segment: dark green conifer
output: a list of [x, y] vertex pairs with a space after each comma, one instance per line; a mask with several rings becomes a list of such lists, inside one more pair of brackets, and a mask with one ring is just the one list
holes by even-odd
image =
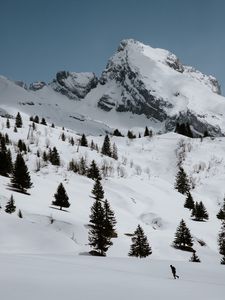
[[15, 212], [16, 209], [15, 202], [12, 194], [10, 198], [10, 199], [7, 203], [5, 207], [5, 212], [10, 214], [14, 212]]
[[28, 169], [21, 154], [19, 153], [18, 152], [16, 159], [13, 170], [12, 178], [11, 179], [12, 186], [14, 187], [22, 192], [26, 192], [26, 190], [32, 187], [32, 183], [30, 177]]
[[201, 261], [197, 255], [196, 256], [196, 251], [194, 250], [192, 255], [190, 259], [190, 262], [199, 262], [200, 264]]
[[111, 152], [111, 145], [110, 140], [108, 135], [106, 135], [102, 146], [101, 153], [104, 155], [111, 157], [112, 153]]
[[173, 244], [174, 247], [180, 249], [185, 250], [191, 247], [192, 247], [193, 243], [192, 241], [192, 237], [189, 230], [186, 225], [183, 219], [182, 219], [179, 225], [175, 234], [175, 238]]
[[62, 183], [60, 183], [57, 189], [57, 191], [54, 195], [55, 201], [52, 201], [52, 205], [59, 206], [60, 208], [61, 211], [62, 209], [62, 207], [67, 208], [71, 205], [70, 204], [68, 200], [69, 200], [69, 198]]
[[96, 164], [95, 160], [92, 160], [91, 164], [87, 172], [87, 177], [88, 177], [94, 180], [98, 180], [96, 179], [100, 180], [102, 179], [100, 173], [99, 169]]
[[22, 126], [22, 119], [20, 113], [18, 112], [16, 117], [15, 124], [15, 125], [17, 128], [21, 128]]
[[130, 248], [130, 252], [127, 254], [130, 256], [138, 257], [140, 258], [144, 258], [152, 254], [152, 251], [147, 239], [141, 226], [139, 225], [138, 224], [136, 231], [135, 229], [134, 235], [132, 238], [132, 243]]
[[184, 207], [189, 209], [192, 210], [193, 209], [195, 205], [194, 201], [190, 192], [188, 192], [185, 203], [184, 202]]
[[88, 142], [86, 137], [85, 134], [82, 134], [82, 136], [80, 140], [80, 146], [87, 147], [88, 147]]
[[104, 192], [103, 188], [99, 179], [97, 179], [94, 184], [94, 186], [92, 190], [92, 194], [93, 194], [95, 199], [98, 200], [103, 200], [104, 198]]
[[188, 195], [188, 194], [190, 191], [190, 186], [188, 178], [183, 168], [181, 167], [179, 167], [179, 170], [176, 177], [175, 189], [177, 189], [180, 193]]
[[98, 255], [105, 256], [108, 249], [112, 244], [111, 239], [111, 237], [107, 236], [106, 231], [104, 225], [104, 220], [105, 216], [104, 209], [101, 202], [100, 201], [96, 199], [91, 208], [91, 211], [89, 225], [89, 235], [88, 240], [89, 238], [89, 244], [94, 250], [94, 251], [98, 253]]
[[197, 201], [195, 204], [194, 208], [193, 208], [191, 216], [195, 218], [194, 219], [195, 221], [199, 221], [208, 220], [208, 214], [204, 205], [201, 200], [199, 203]]

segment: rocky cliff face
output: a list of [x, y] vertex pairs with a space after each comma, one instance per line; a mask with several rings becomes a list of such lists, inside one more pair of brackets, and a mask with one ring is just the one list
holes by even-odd
[[[112, 109], [118, 112], [130, 112], [140, 115], [144, 114], [148, 119], [164, 123], [166, 131], [174, 129], [176, 122], [191, 122], [194, 131], [202, 133], [207, 129], [212, 135], [218, 135], [222, 134], [220, 128], [216, 125], [208, 123], [207, 118], [210, 114], [207, 110], [206, 100], [220, 95], [220, 85], [214, 77], [205, 75], [191, 67], [183, 65], [176, 56], [168, 51], [161, 49], [155, 49], [133, 40], [125, 40], [120, 43], [117, 51], [109, 60], [105, 70], [102, 73], [97, 87], [98, 93], [97, 106], [109, 113]], [[202, 99], [206, 94], [206, 98]]]
[[66, 95], [69, 99], [79, 100], [83, 98], [88, 94], [90, 90], [97, 86], [98, 80], [94, 73], [77, 73], [73, 72], [61, 71], [56, 74], [56, 79], [50, 84], [52, 88], [56, 91], [62, 93], [60, 94]]

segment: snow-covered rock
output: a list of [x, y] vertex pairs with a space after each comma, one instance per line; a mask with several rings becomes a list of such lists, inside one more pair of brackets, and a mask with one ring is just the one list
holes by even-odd
[[77, 73], [73, 72], [61, 71], [56, 74], [56, 78], [51, 84], [52, 88], [56, 91], [61, 93], [71, 99], [79, 100], [85, 97], [91, 89], [95, 88], [98, 82], [98, 80], [94, 73]]

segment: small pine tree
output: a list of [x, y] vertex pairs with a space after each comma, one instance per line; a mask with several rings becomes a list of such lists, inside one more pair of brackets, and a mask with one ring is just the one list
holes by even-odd
[[111, 152], [111, 145], [110, 140], [108, 135], [106, 135], [102, 146], [101, 152], [103, 155], [107, 155], [107, 156], [111, 157], [112, 153]]
[[[7, 150], [6, 147], [3, 147], [3, 143], [2, 144], [1, 142], [2, 146], [0, 149], [0, 175], [8, 177], [11, 173], [12, 171], [12, 161], [10, 149]], [[2, 143], [3, 141], [3, 140], [1, 141]]]
[[55, 128], [55, 126], [53, 122], [51, 126], [53, 128]]
[[24, 218], [23, 217], [21, 210], [19, 209], [18, 213], [18, 217], [20, 218]]
[[37, 114], [34, 118], [34, 123], [39, 123], [39, 118]]
[[84, 157], [81, 157], [80, 161], [79, 162], [79, 168], [78, 172], [79, 174], [84, 176], [85, 175], [87, 174], [87, 166], [86, 161]]
[[72, 146], [74, 146], [75, 143], [73, 137], [71, 137], [69, 141]]
[[82, 134], [82, 136], [80, 140], [80, 146], [87, 147], [88, 147], [88, 142], [86, 137], [85, 134]]
[[118, 160], [118, 152], [116, 144], [114, 142], [112, 152], [112, 158], [116, 160]]
[[17, 130], [17, 127], [15, 125], [14, 127], [14, 131], [16, 134]]
[[223, 200], [224, 202], [222, 208], [220, 209], [217, 215], [217, 218], [221, 220], [225, 220], [225, 196]]
[[92, 151], [95, 150], [95, 145], [93, 140], [91, 140], [90, 148]]
[[32, 183], [30, 177], [28, 169], [21, 154], [19, 153], [18, 152], [16, 159], [13, 170], [12, 178], [11, 179], [12, 186], [14, 187], [22, 192], [26, 192], [26, 190], [32, 187]]
[[66, 140], [66, 137], [63, 131], [61, 135], [61, 140], [64, 141]]
[[116, 237], [117, 235], [116, 231], [115, 226], [117, 222], [116, 221], [114, 212], [111, 208], [109, 203], [107, 199], [104, 202], [104, 225], [106, 233], [106, 236], [111, 237]]
[[175, 189], [179, 190], [177, 191], [183, 194], [187, 194], [187, 196], [190, 191], [190, 186], [188, 178], [183, 168], [181, 167], [180, 167], [176, 177]]
[[62, 183], [60, 183], [57, 189], [57, 191], [54, 195], [55, 201], [52, 201], [52, 205], [59, 206], [61, 211], [63, 206], [65, 208], [66, 208], [70, 207], [69, 198]]
[[42, 118], [41, 123], [41, 124], [46, 126], [47, 124], [45, 118]]
[[149, 130], [147, 126], [145, 128], [144, 137], [149, 136]]
[[100, 173], [99, 169], [96, 164], [95, 160], [92, 160], [92, 162], [87, 172], [87, 177], [88, 177], [94, 180], [98, 180], [96, 179], [100, 180], [102, 179]]
[[190, 192], [188, 192], [185, 203], [184, 202], [184, 207], [189, 209], [192, 210], [193, 209], [195, 205], [194, 201]]
[[103, 200], [104, 198], [104, 192], [103, 188], [99, 179], [97, 179], [92, 190], [92, 194], [93, 194], [95, 199], [98, 200]]
[[46, 162], [48, 161], [48, 156], [46, 152], [44, 151], [42, 155], [43, 161]]
[[189, 261], [192, 262], [199, 262], [200, 264], [201, 261], [197, 255], [196, 256], [196, 251], [194, 250], [192, 255]]
[[115, 129], [113, 133], [113, 135], [119, 137], [123, 137], [123, 136], [119, 130], [117, 129]]
[[19, 112], [18, 111], [15, 122], [15, 126], [18, 128], [21, 128], [22, 126], [22, 118]]
[[53, 148], [49, 153], [49, 161], [50, 161], [52, 165], [56, 165], [59, 166], [60, 164], [60, 157], [56, 148], [57, 147], [53, 147]]
[[225, 264], [225, 221], [223, 221], [220, 232], [219, 231], [218, 240], [219, 253], [223, 256], [221, 260], [221, 264]]
[[180, 249], [185, 250], [193, 246], [192, 237], [189, 230], [186, 225], [183, 219], [182, 219], [179, 225], [175, 234], [175, 238], [173, 244], [174, 247]]
[[14, 200], [13, 195], [11, 195], [10, 199], [7, 203], [5, 207], [5, 212], [10, 214], [16, 211], [15, 201]]
[[133, 139], [137, 137], [136, 136], [132, 131], [128, 130], [127, 136], [129, 139]]
[[208, 214], [204, 205], [202, 202], [203, 201], [198, 202], [200, 203], [196, 202], [194, 208], [193, 207], [191, 216], [194, 217], [195, 222], [196, 221], [199, 221], [208, 220]]
[[8, 128], [10, 128], [10, 122], [8, 118], [7, 117], [6, 126]]
[[134, 235], [132, 238], [132, 243], [130, 248], [130, 252], [127, 254], [130, 256], [138, 257], [140, 258], [144, 258], [152, 254], [151, 248], [146, 237], [142, 228], [140, 225], [138, 225], [136, 231], [135, 229]]

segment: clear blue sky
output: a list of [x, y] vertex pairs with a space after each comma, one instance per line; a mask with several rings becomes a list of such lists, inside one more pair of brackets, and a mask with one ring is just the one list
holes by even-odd
[[120, 40], [126, 38], [133, 38], [155, 47], [168, 49], [177, 55], [184, 64], [192, 65], [207, 74], [211, 74], [217, 77], [222, 85], [223, 92], [225, 88], [225, 0], [109, 0], [0, 0], [0, 74], [12, 79], [24, 80], [29, 83], [38, 80], [51, 81], [58, 70], [81, 71], [93, 71], [99, 74], [104, 69], [108, 58], [115, 52]]

